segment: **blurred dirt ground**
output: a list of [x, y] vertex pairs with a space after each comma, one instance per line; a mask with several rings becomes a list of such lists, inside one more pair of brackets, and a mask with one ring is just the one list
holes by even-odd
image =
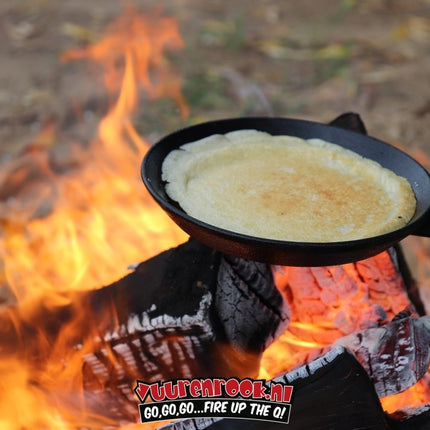
[[[175, 17], [186, 47], [170, 54], [172, 66], [183, 79], [183, 89], [190, 108], [190, 117], [186, 120], [180, 117], [175, 106], [167, 100], [159, 100], [150, 104], [143, 103], [135, 122], [144, 136], [157, 136], [187, 123], [201, 120], [252, 114], [291, 116], [327, 121], [345, 111], [360, 112], [372, 135], [410, 147], [421, 147], [430, 155], [428, 123], [430, 116], [430, 0], [371, 0], [271, 1], [248, 2], [180, 0], [162, 1], [131, 1], [143, 15], [159, 8], [162, 14]], [[2, 0], [0, 7], [1, 36], [0, 53], [0, 148], [4, 161], [30, 143], [44, 121], [55, 119], [63, 135], [87, 140], [106, 107], [106, 93], [90, 67], [82, 62], [61, 63], [58, 58], [66, 49], [82, 46], [98, 39], [109, 22], [122, 13], [122, 3], [116, 0], [66, 1], [56, 0]], [[59, 143], [68, 139], [58, 138]]]
[[[142, 93], [140, 108], [134, 120], [140, 134], [153, 141], [162, 135], [188, 124], [205, 120], [246, 115], [269, 115], [288, 116], [327, 122], [346, 110], [360, 113], [371, 135], [398, 144], [414, 154], [417, 149], [430, 156], [429, 122], [430, 118], [430, 0], [352, 0], [250, 1], [142, 0], [128, 2], [144, 15], [159, 9], [161, 14], [176, 18], [184, 44], [183, 49], [170, 52], [168, 57], [171, 69], [182, 78], [184, 95], [190, 109], [188, 118], [182, 117], [176, 104], [167, 99], [150, 100]], [[54, 141], [49, 142], [50, 147], [66, 148], [70, 141], [87, 142], [93, 137], [100, 118], [106, 113], [108, 98], [95, 69], [82, 61], [62, 63], [58, 57], [68, 49], [85, 46], [99, 39], [107, 25], [123, 12], [123, 3], [116, 0], [67, 1], [61, 0], [2, 0], [0, 4], [0, 60], [0, 169], [24, 152], [40, 138], [40, 130], [49, 125], [55, 128]]]

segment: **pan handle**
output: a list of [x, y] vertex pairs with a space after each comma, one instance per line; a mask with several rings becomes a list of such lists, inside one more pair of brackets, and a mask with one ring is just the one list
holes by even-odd
[[367, 131], [365, 126], [359, 114], [352, 112], [347, 112], [342, 114], [330, 122], [329, 125], [342, 128], [363, 134], [367, 136]]
[[424, 216], [425, 221], [424, 222], [419, 228], [411, 233], [412, 235], [417, 236], [430, 238], [430, 212], [427, 212]]

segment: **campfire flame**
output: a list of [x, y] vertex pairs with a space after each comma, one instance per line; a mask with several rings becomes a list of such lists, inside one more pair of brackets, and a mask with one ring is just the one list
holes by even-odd
[[[92, 141], [89, 150], [81, 153], [82, 162], [78, 168], [60, 175], [53, 171], [46, 151], [41, 150], [30, 157], [35, 169], [37, 191], [42, 191], [37, 200], [33, 194], [22, 202], [9, 198], [3, 225], [4, 242], [1, 251], [8, 285], [12, 287], [17, 298], [21, 300], [52, 291], [100, 287], [123, 276], [124, 270], [131, 262], [143, 260], [183, 240], [185, 236], [164, 215], [146, 194], [139, 178], [139, 165], [148, 145], [134, 129], [131, 116], [137, 105], [138, 88], [142, 87], [152, 97], [170, 96], [175, 99], [183, 115], [187, 115], [187, 107], [180, 93], [180, 80], [169, 69], [162, 52], [167, 48], [180, 48], [182, 43], [175, 20], [158, 16], [143, 18], [129, 8], [123, 16], [111, 25], [102, 41], [84, 49], [67, 51], [61, 58], [63, 62], [73, 59], [89, 59], [102, 65], [106, 84], [111, 91], [121, 91], [115, 104], [100, 123], [98, 138]], [[45, 135], [51, 133], [49, 138], [45, 137], [43, 141], [55, 141], [53, 128], [40, 132]], [[12, 172], [15, 176], [23, 171], [24, 166]], [[55, 210], [43, 209], [43, 205], [55, 206]], [[41, 217], [36, 212], [49, 211]]]
[[[143, 89], [148, 99], [169, 96], [177, 103], [182, 116], [188, 116], [188, 108], [180, 90], [180, 78], [171, 71], [164, 52], [166, 48], [181, 48], [183, 44], [176, 21], [158, 14], [144, 17], [129, 7], [123, 15], [110, 25], [101, 41], [85, 48], [70, 50], [61, 56], [61, 61], [89, 60], [99, 65], [103, 71], [103, 80], [114, 103], [99, 125], [98, 135], [85, 150], [81, 145], [69, 146], [70, 158], [79, 160], [79, 165], [57, 173], [50, 158], [50, 150], [55, 144], [59, 133], [55, 121], [48, 121], [25, 154], [0, 174], [0, 182], [15, 192], [1, 205], [2, 236], [0, 240], [0, 255], [3, 267], [3, 283], [9, 286], [19, 307], [21, 320], [30, 325], [37, 308], [55, 309], [73, 303], [74, 294], [87, 289], [99, 288], [121, 278], [130, 262], [142, 261], [184, 241], [187, 237], [167, 217], [146, 193], [139, 177], [139, 164], [149, 146], [133, 127], [132, 116], [138, 106], [138, 92]], [[63, 325], [54, 343], [42, 333], [33, 333], [33, 340], [46, 349], [46, 357], [31, 357], [32, 348], [18, 353], [2, 351], [0, 362], [0, 381], [3, 395], [0, 404], [0, 428], [8, 430], [31, 428], [55, 429], [121, 427], [123, 423], [113, 422], [100, 411], [86, 410], [82, 388], [82, 356], [94, 350], [92, 340], [71, 349], [77, 328], [86, 325], [87, 331], [97, 333], [83, 309], [77, 317]], [[316, 357], [339, 337], [363, 327], [360, 320], [353, 320], [346, 315], [366, 314], [366, 321], [379, 318], [374, 304], [365, 299], [358, 302], [360, 291], [349, 294], [347, 290], [338, 301], [326, 294], [324, 302], [333, 301], [332, 306], [310, 310], [305, 315], [292, 311], [292, 320], [287, 330], [264, 354], [260, 377], [268, 379]], [[425, 390], [418, 384], [404, 396], [410, 405], [424, 404]], [[275, 273], [276, 284], [282, 289], [296, 273], [294, 268], [282, 268]], [[384, 400], [384, 407], [390, 412], [402, 404], [402, 400]], [[348, 264], [329, 276], [353, 273]], [[401, 297], [394, 312], [399, 312], [408, 304]], [[9, 322], [18, 325], [11, 310]], [[6, 192], [0, 189], [0, 197]]]
[[[179, 49], [183, 44], [176, 21], [159, 13], [144, 17], [130, 7], [123, 15], [110, 25], [101, 41], [82, 49], [71, 50], [62, 55], [61, 61], [81, 59], [89, 60], [101, 66], [104, 80], [111, 99], [116, 101], [99, 125], [98, 137], [90, 142], [88, 151], [79, 145], [68, 148], [71, 156], [79, 159], [79, 166], [57, 174], [53, 168], [49, 151], [56, 142], [58, 129], [52, 121], [45, 125], [25, 155], [2, 174], [1, 183], [16, 184], [17, 195], [11, 196], [2, 207], [2, 235], [0, 250], [5, 280], [19, 304], [20, 313], [31, 324], [32, 318], [37, 318], [33, 310], [42, 303], [47, 309], [60, 308], [73, 300], [70, 292], [102, 287], [122, 277], [130, 263], [142, 261], [184, 241], [186, 237], [159, 208], [146, 193], [139, 177], [140, 162], [148, 147], [133, 126], [132, 115], [138, 105], [138, 93], [142, 88], [148, 98], [172, 97], [185, 118], [189, 110], [182, 96], [179, 77], [170, 70], [165, 54], [166, 49]], [[82, 356], [91, 344], [81, 345], [79, 351], [69, 350], [76, 326], [89, 323], [83, 309], [79, 318], [63, 326], [55, 344], [35, 333], [36, 340], [49, 351], [41, 365], [37, 357], [26, 357], [32, 350], [19, 355], [2, 354], [0, 364], [0, 379], [3, 393], [0, 405], [0, 425], [1, 429], [99, 427], [120, 425], [84, 409], [81, 378]]]

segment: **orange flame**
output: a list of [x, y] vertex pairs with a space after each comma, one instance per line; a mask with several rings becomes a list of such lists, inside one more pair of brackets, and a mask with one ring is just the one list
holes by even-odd
[[[180, 92], [180, 80], [169, 71], [162, 52], [167, 46], [180, 47], [182, 43], [175, 21], [157, 15], [143, 19], [131, 8], [125, 14], [110, 26], [106, 37], [99, 43], [82, 50], [72, 50], [62, 56], [63, 61], [78, 58], [91, 58], [105, 66], [105, 80], [111, 90], [121, 90], [117, 102], [99, 125], [99, 139], [92, 141], [90, 152], [83, 154], [85, 161], [80, 168], [64, 175], [56, 175], [49, 166], [46, 153], [39, 154], [39, 168], [48, 183], [39, 184], [44, 204], [47, 197], [55, 198], [55, 211], [51, 211], [42, 218], [33, 216], [41, 200], [32, 199], [27, 208], [21, 206], [8, 208], [7, 219], [4, 223], [4, 244], [1, 251], [8, 283], [19, 299], [28, 298], [46, 291], [92, 288], [106, 284], [121, 277], [129, 263], [143, 260], [185, 239], [185, 237], [156, 206], [147, 195], [139, 178], [140, 162], [148, 146], [132, 126], [131, 116], [137, 105], [137, 87], [139, 83], [153, 97], [168, 95], [176, 100], [183, 114], [187, 115], [187, 108]], [[161, 74], [163, 79], [151, 81], [150, 74], [154, 76]], [[169, 82], [168, 86], [161, 84], [165, 81]], [[37, 260], [37, 271], [33, 266]]]
[[[175, 99], [183, 116], [187, 116], [188, 108], [181, 94], [180, 80], [170, 69], [164, 51], [168, 48], [180, 48], [183, 44], [175, 21], [158, 13], [145, 17], [130, 8], [108, 27], [106, 35], [100, 42], [86, 48], [66, 52], [60, 60], [89, 59], [103, 66], [104, 79], [112, 99], [120, 92], [116, 102], [99, 125], [99, 137], [91, 143], [88, 151], [75, 147], [68, 150], [81, 161], [79, 168], [71, 168], [60, 174], [54, 172], [48, 151], [55, 143], [58, 131], [51, 123], [44, 127], [31, 150], [0, 176], [2, 183], [14, 184], [18, 194], [9, 197], [1, 208], [3, 235], [0, 244], [0, 251], [5, 279], [19, 303], [19, 316], [31, 325], [32, 318], [40, 318], [32, 311], [41, 302], [45, 308], [55, 309], [72, 302], [70, 292], [101, 287], [122, 277], [129, 264], [142, 261], [185, 240], [186, 236], [158, 207], [145, 191], [139, 176], [140, 164], [148, 146], [135, 130], [131, 118], [138, 105], [138, 90], [142, 88], [150, 99], [165, 96]], [[46, 347], [46, 357], [28, 357], [32, 350], [20, 351], [22, 355], [3, 354], [0, 363], [0, 379], [3, 393], [0, 405], [0, 428], [5, 429], [40, 428], [53, 429], [83, 427], [99, 428], [120, 425], [85, 409], [82, 394], [81, 368], [83, 354], [91, 348], [91, 340], [76, 351], [67, 339], [72, 339], [78, 326], [87, 324], [90, 338], [92, 329], [81, 309], [79, 318], [64, 325], [54, 343], [40, 334], [34, 334], [36, 341]], [[8, 322], [18, 324], [11, 310]]]

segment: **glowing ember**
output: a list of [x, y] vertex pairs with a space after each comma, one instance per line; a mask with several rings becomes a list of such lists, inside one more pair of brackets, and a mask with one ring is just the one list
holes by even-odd
[[386, 397], [381, 399], [382, 405], [385, 411], [389, 413], [393, 413], [404, 408], [411, 408], [418, 407], [424, 405], [428, 403], [429, 395], [429, 377], [427, 373], [426, 377], [421, 380], [416, 384], [404, 392], [391, 396]]
[[[370, 265], [366, 260], [347, 265], [317, 268], [280, 267], [274, 272], [277, 285], [289, 304], [291, 311], [291, 322], [280, 338], [264, 351], [259, 377], [269, 379], [317, 358], [332, 347], [333, 342], [345, 336], [373, 327], [384, 325], [410, 304], [409, 299], [401, 278], [391, 261], [387, 251], [369, 259]], [[394, 412], [406, 406], [415, 407], [427, 403], [430, 395], [427, 372], [425, 377], [405, 392], [383, 398], [382, 405], [387, 412]], [[371, 267], [377, 268], [375, 274]]]
[[[378, 292], [378, 283], [372, 279], [372, 274], [368, 273], [366, 261], [338, 266], [315, 268], [282, 267], [275, 271], [276, 283], [290, 305], [292, 319], [289, 326], [279, 339], [265, 351], [262, 364], [262, 374], [267, 376], [267, 369], [276, 374], [287, 371], [296, 366], [316, 358], [327, 347], [341, 337], [366, 328], [374, 327], [390, 320], [399, 312], [409, 305], [409, 300], [399, 277], [390, 266], [388, 253], [383, 253], [371, 258], [381, 267], [385, 267], [386, 276], [390, 278], [390, 283], [393, 287], [392, 295], [385, 292]], [[272, 358], [283, 357], [281, 361]], [[322, 280], [324, 284], [319, 284]]]

